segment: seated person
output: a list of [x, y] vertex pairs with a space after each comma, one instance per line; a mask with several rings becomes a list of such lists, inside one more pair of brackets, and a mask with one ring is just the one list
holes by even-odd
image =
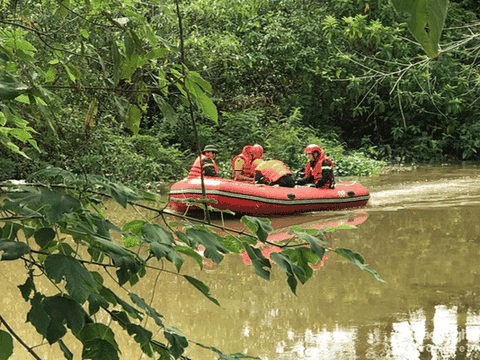
[[293, 177], [292, 173], [288, 168], [282, 161], [273, 159], [275, 160], [270, 160], [261, 162], [255, 169], [255, 182], [259, 184], [276, 185], [283, 187], [287, 187], [291, 188], [295, 187], [295, 181]]
[[200, 177], [202, 169], [204, 176], [214, 177], [218, 177], [219, 170], [217, 165], [214, 160], [215, 156], [218, 154], [218, 150], [212, 145], [206, 145], [202, 153], [194, 162], [190, 170], [187, 178], [189, 179], [193, 178]]
[[242, 153], [236, 156], [232, 161], [232, 176], [234, 180], [247, 181], [253, 181], [254, 176], [255, 172], [254, 170], [256, 165], [255, 160], [263, 158], [263, 146], [256, 144], [252, 146], [248, 145], [244, 147]]
[[304, 177], [296, 181], [297, 185], [315, 184], [315, 187], [334, 188], [335, 184], [333, 173], [334, 166], [332, 161], [326, 157], [324, 152], [317, 144], [310, 144], [305, 149], [305, 153], [309, 158], [304, 170]]

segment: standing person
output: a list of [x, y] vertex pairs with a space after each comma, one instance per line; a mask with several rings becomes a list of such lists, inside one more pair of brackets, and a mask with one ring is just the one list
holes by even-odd
[[308, 160], [304, 170], [304, 177], [298, 180], [297, 181], [297, 185], [314, 184], [318, 188], [322, 187], [327, 188], [334, 188], [335, 184], [333, 173], [334, 163], [328, 158], [327, 158], [323, 150], [317, 144], [311, 144], [306, 147], [304, 152], [307, 154]]
[[255, 173], [256, 164], [255, 160], [262, 159], [263, 155], [263, 146], [256, 144], [252, 146], [248, 145], [244, 147], [242, 153], [233, 158], [232, 163], [232, 176], [234, 180], [249, 181], [253, 181]]
[[291, 188], [295, 187], [295, 181], [293, 177], [292, 173], [288, 168], [282, 161], [273, 159], [273, 160], [264, 161], [259, 164], [255, 169], [255, 182], [261, 184], [274, 185], [278, 185], [282, 187], [287, 187]]
[[218, 150], [212, 145], [206, 145], [202, 153], [194, 162], [190, 170], [187, 178], [189, 179], [193, 178], [200, 177], [202, 168], [203, 170], [203, 175], [211, 177], [218, 177], [219, 170], [217, 165], [214, 160], [215, 156], [218, 154]]

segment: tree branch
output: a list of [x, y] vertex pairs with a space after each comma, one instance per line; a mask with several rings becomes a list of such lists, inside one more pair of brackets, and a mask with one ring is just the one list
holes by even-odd
[[10, 334], [27, 350], [34, 358], [38, 360], [42, 360], [33, 350], [33, 349], [24, 342], [15, 332], [9, 325], [4, 318], [0, 315], [0, 323], [4, 325]]

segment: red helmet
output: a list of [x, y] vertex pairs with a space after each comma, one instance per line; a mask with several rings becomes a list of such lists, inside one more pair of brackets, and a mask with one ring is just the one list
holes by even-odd
[[250, 154], [251, 154], [253, 159], [259, 159], [263, 157], [263, 148], [261, 145], [257, 144], [254, 145], [250, 147]]
[[304, 151], [305, 153], [306, 154], [316, 152], [318, 152], [319, 155], [322, 154], [323, 150], [317, 145], [315, 144], [311, 144], [307, 146]]

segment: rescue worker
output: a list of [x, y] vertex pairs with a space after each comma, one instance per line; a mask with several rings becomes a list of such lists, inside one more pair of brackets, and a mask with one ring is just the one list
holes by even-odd
[[232, 176], [234, 180], [249, 181], [253, 181], [254, 179], [256, 163], [255, 160], [262, 159], [263, 155], [263, 146], [256, 144], [252, 146], [248, 145], [244, 147], [242, 153], [233, 158], [232, 163]]
[[211, 177], [218, 177], [219, 170], [217, 165], [214, 160], [215, 156], [218, 154], [218, 150], [212, 145], [206, 145], [202, 153], [194, 162], [190, 170], [187, 178], [189, 179], [193, 178], [200, 177], [201, 173], [201, 169], [203, 169], [203, 175]]
[[322, 149], [317, 144], [310, 144], [305, 149], [305, 154], [307, 154], [308, 160], [304, 170], [304, 177], [297, 180], [297, 185], [315, 184], [315, 187], [334, 188], [335, 184], [333, 173], [334, 166], [332, 161], [327, 157]]
[[271, 185], [278, 185], [282, 187], [287, 187], [291, 188], [295, 187], [295, 180], [291, 172], [288, 168], [283, 162], [279, 160], [274, 159], [272, 160], [264, 161], [259, 164], [255, 169], [255, 183]]

